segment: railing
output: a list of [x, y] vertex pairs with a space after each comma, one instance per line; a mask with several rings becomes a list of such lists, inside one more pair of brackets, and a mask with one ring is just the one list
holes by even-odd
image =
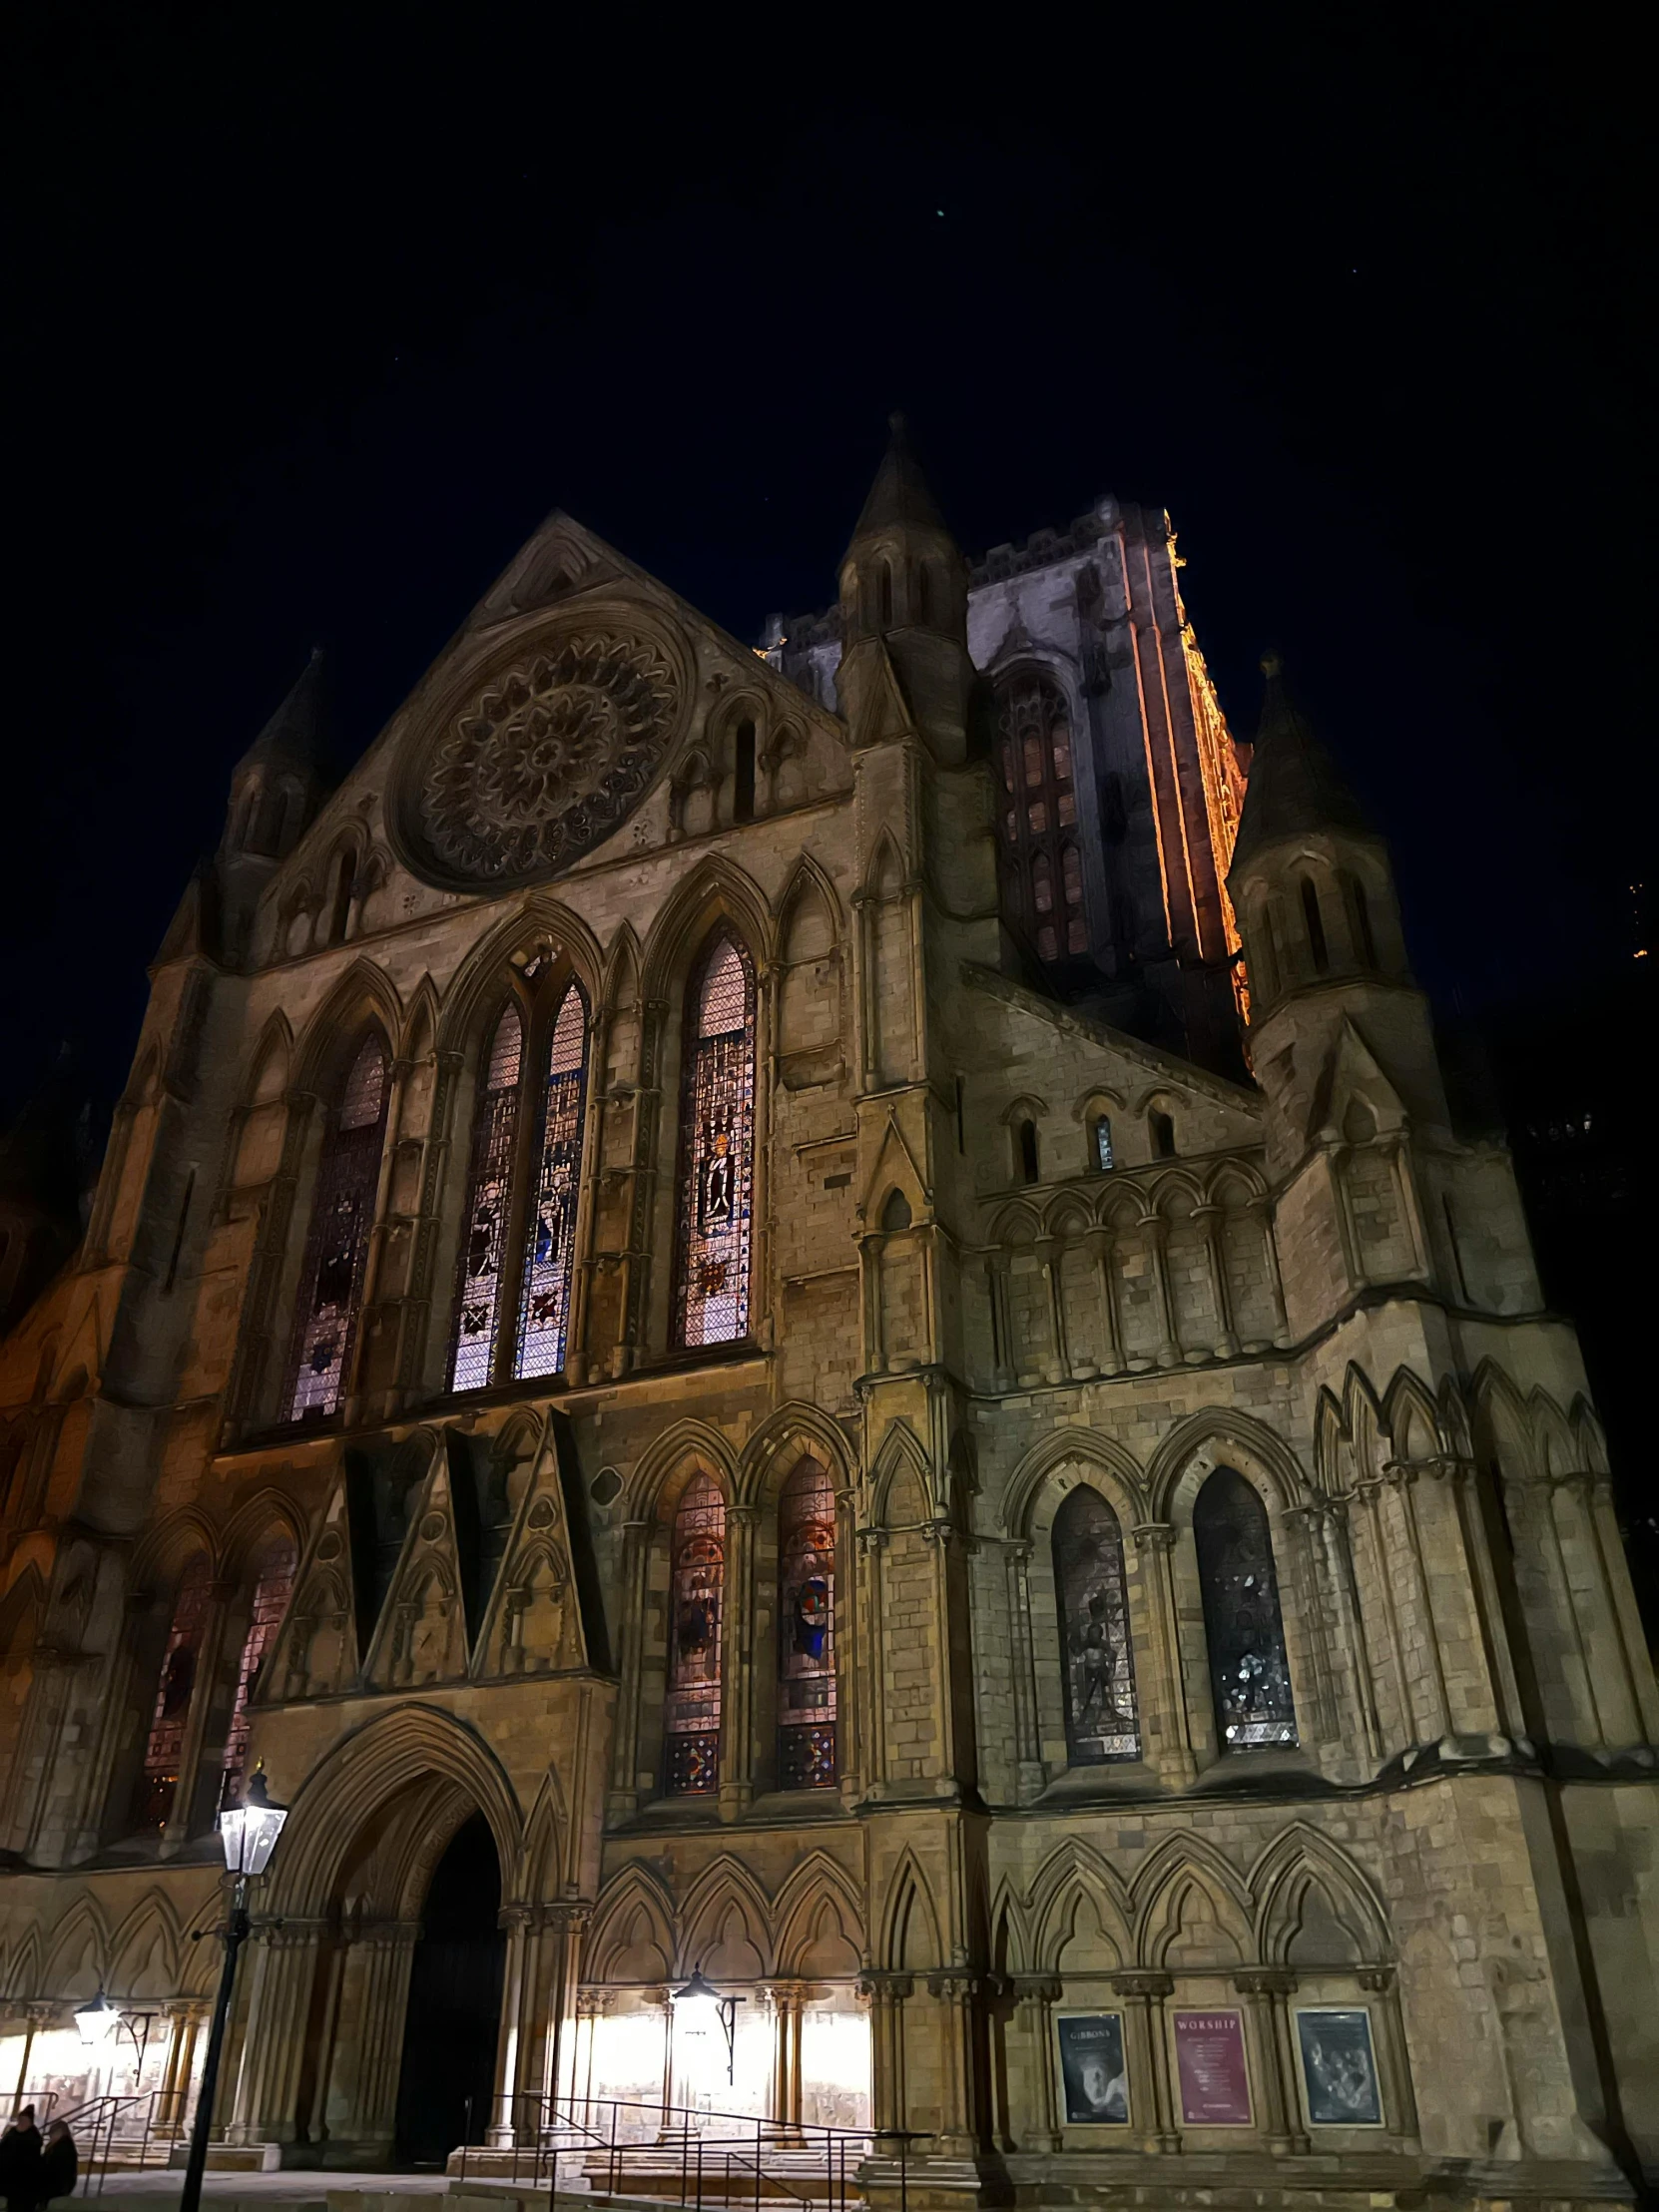
[[[618, 2099], [556, 2099], [535, 2094], [491, 2099], [492, 2144], [460, 2146], [458, 2178], [464, 2181], [471, 2163], [475, 2175], [548, 2189], [551, 2197], [567, 2181], [597, 2196], [637, 2196], [694, 2208], [783, 2202], [819, 2212], [844, 2212], [857, 2195], [856, 2172], [875, 2144], [872, 2132]], [[472, 2135], [472, 2102], [468, 2099], [466, 2135]]]
[[77, 2193], [85, 2196], [102, 2195], [106, 2176], [113, 2167], [125, 2170], [167, 2165], [176, 2146], [184, 2137], [188, 2094], [179, 2090], [153, 2090], [137, 2094], [102, 2096], [56, 2116], [67, 2124], [75, 2141], [81, 2178]]
[[20, 2086], [4, 2107], [8, 2117], [30, 2105], [34, 2106], [38, 2126], [43, 2130], [60, 2093], [57, 2089]]

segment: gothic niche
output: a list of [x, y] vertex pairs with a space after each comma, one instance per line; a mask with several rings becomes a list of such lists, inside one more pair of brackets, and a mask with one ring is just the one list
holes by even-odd
[[654, 780], [680, 724], [687, 689], [665, 645], [642, 631], [608, 625], [530, 641], [411, 757], [403, 774], [399, 823], [410, 863], [428, 880], [452, 888], [509, 887], [566, 868], [616, 830]]

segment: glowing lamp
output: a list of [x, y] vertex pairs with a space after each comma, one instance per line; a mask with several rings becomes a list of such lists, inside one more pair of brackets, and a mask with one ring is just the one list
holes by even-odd
[[83, 2044], [89, 2047], [99, 2047], [107, 2044], [123, 2017], [120, 2008], [112, 2003], [101, 1986], [96, 1996], [74, 2012], [75, 2023]]
[[676, 2017], [691, 2034], [713, 2034], [717, 2028], [724, 2037], [728, 2066], [728, 2082], [735, 2077], [735, 2021], [737, 2004], [743, 2000], [735, 1996], [722, 1997], [698, 1966], [685, 1986], [670, 1992]]
[[264, 1874], [288, 1813], [286, 1808], [271, 1802], [265, 1772], [260, 1766], [251, 1777], [243, 1803], [229, 1808], [219, 1818], [219, 1828], [228, 1871], [242, 1880]]

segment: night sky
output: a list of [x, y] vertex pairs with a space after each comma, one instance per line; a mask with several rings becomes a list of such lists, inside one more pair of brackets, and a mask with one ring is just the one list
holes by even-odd
[[895, 404], [968, 551], [1066, 521], [1102, 492], [1170, 507], [1181, 534], [1188, 602], [1236, 730], [1251, 731], [1269, 642], [1394, 844], [1417, 967], [1443, 1004], [1572, 997], [1631, 956], [1625, 889], [1649, 845], [1649, 450], [1638, 79], [1590, 18], [1527, 9], [935, 11], [926, 34], [895, 11], [818, 10], [808, 19], [617, 15], [597, 40], [556, 9], [449, 9], [14, 10], [4, 71], [10, 674], [0, 952], [0, 1105], [15, 1105], [68, 1037], [107, 1096], [125, 1079], [153, 953], [195, 858], [218, 839], [228, 774], [317, 642], [330, 654], [341, 765], [356, 755], [540, 518], [561, 505], [746, 639], [772, 611], [823, 605]]

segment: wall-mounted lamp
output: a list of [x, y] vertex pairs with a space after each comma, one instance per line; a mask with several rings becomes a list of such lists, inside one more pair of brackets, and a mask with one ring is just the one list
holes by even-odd
[[699, 1965], [685, 1985], [670, 1992], [678, 2018], [691, 2033], [707, 2033], [717, 2023], [724, 2037], [728, 2056], [728, 2082], [735, 2079], [735, 2017], [737, 2004], [745, 2000], [737, 1996], [722, 1996], [707, 1979]]
[[133, 2043], [137, 2074], [141, 2074], [155, 2013], [150, 2010], [136, 2010], [129, 2014], [110, 1999], [101, 1984], [95, 1997], [75, 2011], [73, 2017], [82, 2042], [88, 2048], [100, 2048], [109, 2044], [119, 2031], [125, 2031]]

